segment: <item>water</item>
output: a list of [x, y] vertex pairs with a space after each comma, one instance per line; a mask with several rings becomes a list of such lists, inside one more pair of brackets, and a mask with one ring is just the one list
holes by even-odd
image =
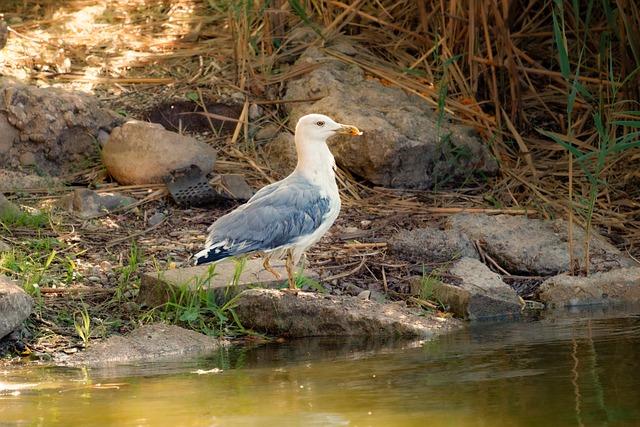
[[33, 367], [0, 372], [0, 425], [91, 426], [455, 426], [640, 426], [640, 309], [625, 314], [553, 315], [539, 321], [504, 324], [477, 324], [463, 331], [419, 345], [392, 343], [374, 345], [365, 341], [305, 340], [246, 349], [225, 350], [198, 361], [139, 365], [105, 369], [82, 369]]

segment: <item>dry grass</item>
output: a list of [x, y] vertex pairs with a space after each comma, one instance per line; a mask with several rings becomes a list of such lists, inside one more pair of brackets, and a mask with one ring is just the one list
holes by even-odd
[[[627, 111], [637, 111], [640, 94], [640, 38], [634, 30], [640, 26], [640, 9], [632, 0], [593, 2], [593, 11], [587, 20], [588, 1], [529, 0], [507, 1], [479, 0], [459, 1], [357, 0], [349, 3], [336, 0], [177, 1], [141, 0], [124, 2], [118, 0], [24, 1], [5, 7], [5, 16], [12, 30], [8, 46], [0, 54], [0, 71], [43, 84], [57, 84], [95, 91], [102, 98], [134, 115], [160, 97], [181, 97], [197, 89], [200, 97], [240, 102], [245, 107], [235, 133], [218, 145], [227, 155], [230, 167], [242, 168], [256, 182], [265, 183], [275, 175], [255, 154], [249, 133], [251, 126], [272, 122], [282, 124], [284, 115], [280, 100], [286, 81], [310, 70], [293, 63], [309, 44], [318, 44], [338, 59], [359, 65], [373, 77], [421, 96], [436, 109], [441, 103], [456, 120], [476, 128], [500, 163], [501, 173], [479, 197], [468, 198], [465, 191], [398, 196], [396, 192], [362, 186], [346, 174], [341, 175], [347, 204], [365, 206], [378, 215], [399, 210], [427, 215], [445, 214], [461, 207], [532, 210], [545, 217], [573, 215], [578, 223], [587, 224], [592, 183], [582, 168], [570, 161], [567, 149], [539, 131], [547, 131], [585, 153], [598, 153], [601, 142], [593, 120], [597, 112], [609, 123], [624, 119]], [[636, 255], [640, 241], [640, 150], [636, 148], [606, 154], [606, 164], [598, 173], [597, 195], [593, 201], [593, 224]], [[593, 97], [577, 92], [571, 113], [568, 108], [574, 74], [568, 79], [558, 59], [553, 14], [563, 4], [564, 36], [571, 70], [580, 69], [576, 79]], [[359, 55], [349, 58], [330, 48], [338, 39], [347, 39], [362, 46]], [[260, 104], [266, 114], [255, 123], [247, 118], [251, 104]], [[613, 137], [631, 133], [633, 129], [623, 125], [608, 128]], [[376, 202], [382, 195], [391, 201], [385, 207]], [[605, 3], [618, 12], [606, 14]]]

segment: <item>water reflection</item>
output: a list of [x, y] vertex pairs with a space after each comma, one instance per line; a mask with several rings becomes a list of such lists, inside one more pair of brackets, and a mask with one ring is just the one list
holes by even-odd
[[[0, 425], [53, 425], [246, 426], [424, 426], [556, 426], [635, 425], [640, 419], [640, 376], [637, 356], [640, 349], [640, 311], [631, 310], [623, 316], [612, 317], [608, 312], [571, 313], [558, 312], [534, 322], [492, 324], [480, 323], [458, 332], [426, 343], [376, 343], [366, 340], [302, 340], [247, 349], [228, 349], [199, 360], [92, 370], [61, 368], [36, 368], [0, 373], [0, 384], [13, 384], [14, 388], [0, 387]], [[195, 373], [220, 368], [223, 372]], [[16, 390], [15, 384], [28, 384]]]

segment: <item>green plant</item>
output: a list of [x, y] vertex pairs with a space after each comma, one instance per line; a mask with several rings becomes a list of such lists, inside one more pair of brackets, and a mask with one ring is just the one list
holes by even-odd
[[135, 242], [132, 243], [128, 256], [126, 265], [125, 265], [119, 269], [118, 283], [114, 293], [114, 301], [121, 301], [125, 293], [128, 289], [137, 287], [139, 284], [139, 278], [135, 277], [140, 264], [142, 260], [141, 252]]
[[12, 227], [25, 227], [35, 229], [42, 228], [50, 223], [50, 217], [48, 213], [44, 212], [39, 212], [32, 214], [21, 210], [17, 211], [11, 210], [3, 210], [0, 214], [0, 226], [8, 230]]
[[236, 266], [233, 279], [225, 289], [222, 301], [217, 297], [215, 292], [207, 288], [208, 284], [215, 275], [215, 264], [210, 265], [207, 276], [201, 278], [197, 278], [194, 283], [184, 283], [177, 287], [169, 287], [169, 298], [167, 302], [150, 310], [143, 316], [144, 320], [158, 319], [167, 323], [180, 325], [210, 335], [235, 335], [242, 334], [247, 332], [236, 315], [233, 309], [237, 299], [237, 295], [229, 299], [229, 292], [237, 283], [246, 261], [241, 258], [236, 260]]
[[[74, 326], [76, 331], [78, 335], [82, 340], [85, 347], [88, 345], [91, 335], [92, 330], [91, 319], [86, 305], [83, 303], [81, 308], [74, 316]], [[78, 315], [81, 318], [78, 321]]]
[[[640, 111], [635, 110], [616, 112], [611, 110], [624, 103], [617, 103], [618, 89], [639, 73], [640, 67], [636, 68], [623, 82], [615, 81], [613, 61], [614, 57], [610, 36], [605, 32], [600, 41], [599, 56], [606, 59], [606, 72], [608, 76], [610, 93], [605, 97], [602, 91], [596, 97], [579, 81], [583, 58], [587, 45], [586, 41], [594, 1], [588, 1], [584, 22], [583, 35], [575, 68], [571, 69], [566, 29], [564, 3], [560, 0], [554, 0], [553, 15], [553, 31], [555, 44], [558, 52], [558, 60], [561, 72], [569, 87], [566, 106], [567, 124], [566, 136], [538, 128], [537, 130], [567, 150], [569, 170], [568, 179], [569, 189], [568, 212], [569, 216], [568, 233], [568, 246], [570, 258], [570, 272], [574, 272], [573, 228], [574, 216], [579, 215], [584, 218], [585, 226], [583, 272], [589, 274], [589, 249], [594, 211], [601, 189], [609, 184], [602, 176], [608, 165], [607, 159], [613, 155], [617, 155], [634, 148], [640, 147]], [[574, 109], [578, 95], [591, 103], [593, 124], [596, 130], [596, 145], [594, 149], [583, 150], [574, 136]], [[588, 190], [587, 197], [574, 196], [574, 176], [573, 169], [574, 161], [586, 176]], [[580, 23], [578, 3], [573, 2], [573, 22]]]

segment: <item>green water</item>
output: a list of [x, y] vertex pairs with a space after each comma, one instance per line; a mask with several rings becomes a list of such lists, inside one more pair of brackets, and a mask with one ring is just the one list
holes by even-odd
[[[0, 371], [0, 425], [121, 426], [547, 426], [640, 426], [640, 309], [623, 314], [555, 315], [539, 321], [504, 324], [478, 324], [451, 335], [422, 344], [374, 344], [354, 341], [307, 340], [247, 349], [226, 350], [197, 361], [139, 365], [105, 369], [83, 369], [34, 367]], [[201, 373], [216, 368], [223, 371]]]

